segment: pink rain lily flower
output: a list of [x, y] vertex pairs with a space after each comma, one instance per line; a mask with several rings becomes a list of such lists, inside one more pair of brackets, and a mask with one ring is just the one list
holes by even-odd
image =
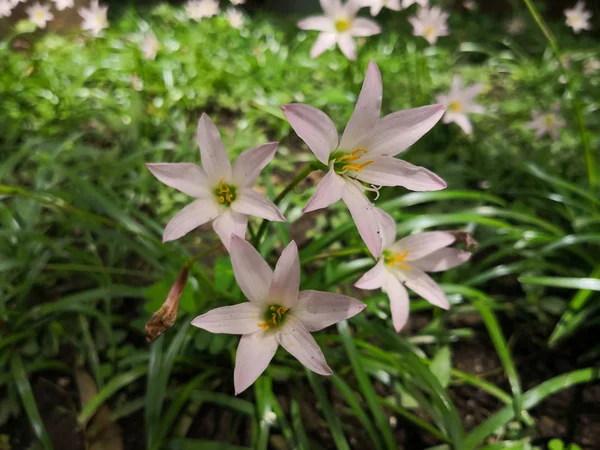
[[526, 130], [527, 129], [535, 130], [535, 137], [538, 138], [548, 135], [555, 141], [559, 140], [559, 133], [562, 128], [565, 127], [566, 123], [558, 114], [560, 110], [559, 106], [554, 106], [552, 112], [541, 113], [537, 112], [532, 112], [532, 120], [525, 125]]
[[429, 0], [403, 0], [402, 5], [403, 8], [407, 8], [414, 4], [417, 4], [421, 7], [428, 7], [429, 5]]
[[100, 6], [98, 0], [91, 0], [89, 8], [79, 8], [78, 12], [82, 19], [81, 30], [88, 31], [94, 36], [99, 36], [102, 30], [108, 28], [109, 24], [107, 18], [107, 14], [108, 6]]
[[566, 24], [573, 29], [573, 31], [577, 34], [584, 30], [591, 30], [591, 25], [590, 20], [592, 15], [589, 11], [585, 9], [585, 3], [582, 1], [578, 1], [574, 7], [565, 10], [564, 13], [566, 17]]
[[349, 0], [344, 4], [339, 0], [319, 0], [325, 15], [309, 17], [298, 22], [298, 27], [303, 30], [312, 30], [321, 31], [311, 50], [311, 58], [316, 58], [325, 51], [337, 44], [344, 55], [350, 60], [356, 60], [356, 45], [352, 37], [364, 37], [378, 34], [381, 30], [378, 24], [372, 20], [364, 18], [356, 17], [358, 10], [363, 6], [359, 0]]
[[370, 12], [371, 16], [377, 16], [381, 11], [385, 7], [394, 11], [398, 11], [402, 9], [401, 0], [365, 0], [363, 4], [370, 7]]
[[241, 304], [217, 308], [194, 319], [191, 324], [213, 333], [238, 334], [242, 335], [237, 351], [234, 378], [235, 395], [243, 392], [264, 372], [276, 352], [279, 345], [283, 347], [309, 369], [321, 375], [331, 375], [332, 373], [319, 346], [310, 334], [360, 313], [366, 305], [350, 297], [332, 293], [309, 290], [299, 292], [300, 276], [300, 263], [296, 244], [293, 240], [284, 250], [273, 271], [251, 244], [234, 234], [231, 238], [231, 259], [235, 277], [242, 291], [249, 301]]
[[396, 242], [396, 227], [394, 219], [382, 210], [376, 209], [380, 219], [384, 250], [383, 255], [374, 267], [362, 276], [354, 286], [361, 289], [372, 290], [380, 288], [388, 294], [394, 328], [399, 332], [406, 324], [409, 314], [409, 298], [405, 286], [409, 288], [432, 304], [445, 309], [449, 309], [449, 304], [444, 293], [439, 286], [426, 272], [438, 272], [447, 270], [463, 264], [471, 257], [472, 253], [447, 247], [456, 241], [453, 234], [441, 231], [425, 232], [408, 236]]
[[277, 142], [267, 143], [245, 151], [240, 155], [232, 168], [218, 129], [207, 115], [203, 114], [198, 124], [197, 136], [200, 152], [202, 167], [192, 163], [154, 163], [146, 165], [154, 176], [167, 185], [196, 198], [172, 218], [164, 230], [163, 242], [178, 239], [204, 223], [213, 221], [213, 228], [229, 251], [231, 234], [245, 238], [249, 214], [273, 221], [287, 221], [279, 209], [268, 199], [252, 189], [261, 171], [272, 159], [278, 146]]
[[454, 76], [450, 92], [447, 94], [441, 94], [436, 97], [436, 101], [446, 106], [446, 113], [443, 120], [444, 123], [455, 123], [467, 134], [471, 134], [473, 130], [468, 114], [474, 113], [479, 114], [485, 112], [484, 108], [474, 102], [475, 97], [480, 93], [483, 88], [483, 84], [479, 83], [472, 84], [466, 87], [462, 87], [463, 84], [461, 76]]
[[31, 6], [26, 9], [27, 14], [30, 22], [31, 22], [40, 28], [45, 28], [47, 23], [51, 21], [55, 17], [50, 11], [51, 5], [42, 5], [38, 2]]
[[[378, 190], [377, 186], [402, 186], [410, 190], [421, 191], [442, 190], [447, 184], [439, 177], [423, 167], [416, 166], [394, 157], [412, 145], [433, 127], [440, 119], [445, 111], [443, 105], [432, 105], [393, 113], [381, 118], [382, 84], [380, 71], [375, 63], [371, 62], [368, 67], [365, 79], [354, 111], [340, 140], [334, 123], [325, 113], [311, 106], [299, 104], [291, 104], [282, 107], [284, 114], [299, 137], [308, 145], [319, 161], [329, 167], [328, 173], [319, 183], [315, 193], [303, 210], [307, 212], [325, 208], [341, 199], [347, 206], [367, 247], [375, 257], [379, 257], [381, 250], [378, 219], [373, 205], [364, 194], [365, 190]], [[372, 186], [367, 188], [363, 182]]]
[[432, 8], [423, 7], [419, 9], [416, 16], [411, 17], [407, 20], [413, 25], [413, 36], [422, 36], [431, 46], [437, 42], [438, 37], [449, 35], [449, 29], [447, 23], [449, 15], [440, 8], [436, 6], [430, 7]]

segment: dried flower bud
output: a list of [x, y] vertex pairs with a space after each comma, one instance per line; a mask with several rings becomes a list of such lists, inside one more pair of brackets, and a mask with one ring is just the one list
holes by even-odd
[[158, 311], [154, 313], [150, 320], [146, 324], [145, 329], [147, 342], [151, 344], [161, 335], [175, 324], [178, 312], [179, 302], [187, 282], [189, 269], [188, 264], [182, 269], [170, 290], [166, 300]]
[[476, 250], [479, 244], [468, 232], [459, 230], [449, 230], [448, 232], [454, 236], [456, 240], [456, 242], [460, 244], [464, 244], [467, 249], [471, 249]]

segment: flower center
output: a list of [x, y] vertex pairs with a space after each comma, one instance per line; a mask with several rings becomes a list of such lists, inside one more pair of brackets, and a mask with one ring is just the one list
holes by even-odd
[[274, 305], [269, 305], [267, 309], [264, 314], [264, 322], [261, 322], [257, 325], [265, 331], [271, 329], [275, 329], [281, 326], [285, 320], [286, 314], [289, 309], [284, 307], [280, 305], [272, 304]]
[[39, 10], [34, 13], [34, 18], [38, 21], [43, 21], [46, 19], [46, 15], [44, 11], [43, 10]]
[[430, 25], [425, 27], [424, 34], [427, 39], [430, 39], [434, 37], [435, 35], [435, 28], [432, 26]]
[[448, 107], [449, 109], [454, 112], [461, 112], [463, 108], [461, 102], [457, 100], [453, 101], [448, 105]]
[[554, 126], [554, 117], [551, 115], [549, 114], [544, 117], [544, 122], [546, 126], [546, 127], [550, 128]]
[[352, 22], [348, 19], [337, 19], [335, 22], [335, 27], [338, 32], [341, 33], [348, 31], [351, 27], [352, 26]]
[[216, 196], [219, 203], [225, 206], [230, 206], [232, 202], [236, 200], [236, 192], [237, 190], [235, 186], [224, 183], [222, 178], [219, 182], [217, 186], [214, 191], [215, 196]]
[[356, 163], [355, 161], [359, 160], [363, 155], [367, 154], [367, 150], [361, 147], [356, 149], [352, 152], [348, 154], [345, 154], [341, 152], [336, 152], [331, 156], [330, 160], [334, 161], [334, 169], [337, 173], [342, 174], [350, 170], [354, 171], [359, 172], [365, 167], [373, 163], [375, 160], [370, 160], [360, 163]]
[[383, 253], [385, 265], [403, 269], [410, 270], [410, 266], [404, 263], [407, 256], [409, 252], [407, 250], [403, 253], [393, 253], [388, 251], [384, 251]]

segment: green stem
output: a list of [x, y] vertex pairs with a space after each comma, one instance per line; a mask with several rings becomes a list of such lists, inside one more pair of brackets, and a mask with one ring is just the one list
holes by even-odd
[[584, 120], [581, 101], [576, 91], [573, 86], [571, 78], [562, 60], [561, 53], [557, 41], [546, 24], [539, 12], [531, 0], [523, 0], [533, 18], [548, 41], [561, 69], [562, 75], [567, 79], [567, 85], [571, 95], [572, 101], [572, 105], [575, 115], [575, 121], [578, 127], [585, 155], [588, 174], [588, 180], [590, 188], [594, 191], [597, 182], [596, 173], [596, 162], [590, 144], [589, 137]]
[[[286, 186], [284, 190], [274, 199], [274, 204], [277, 205], [299, 184], [312, 172], [318, 168], [312, 163], [307, 166], [294, 178], [290, 184]], [[269, 222], [267, 219], [264, 218], [256, 235], [253, 244], [257, 248], [261, 241], [263, 236], [267, 230]]]

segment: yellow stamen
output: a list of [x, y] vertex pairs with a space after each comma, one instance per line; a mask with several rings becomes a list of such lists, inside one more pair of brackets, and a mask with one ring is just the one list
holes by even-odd
[[[345, 162], [352, 163], [360, 159], [363, 155], [367, 154], [367, 150], [361, 147], [356, 149], [350, 154], [343, 155], [336, 159], [337, 163]], [[348, 170], [351, 170], [359, 172], [365, 167], [374, 162], [374, 160], [370, 160], [363, 163], [351, 164], [347, 164], [342, 167], [341, 171], [344, 172]]]
[[349, 164], [342, 167], [342, 172], [346, 171], [347, 170], [353, 170], [357, 172], [359, 172], [365, 167], [373, 163], [374, 161], [375, 160], [370, 160], [360, 164]]
[[352, 27], [352, 23], [350, 20], [346, 19], [339, 19], [335, 21], [335, 26], [336, 30], [340, 33], [347, 31]]
[[407, 270], [411, 270], [407, 264], [403, 264], [409, 252], [405, 251], [404, 253], [391, 254], [384, 257], [384, 261], [386, 265], [395, 266], [395, 267]]
[[449, 109], [454, 112], [461, 112], [463, 108], [462, 109], [462, 105], [460, 101], [456, 100], [456, 101], [451, 102], [448, 106]]
[[258, 325], [260, 327], [265, 331], [269, 330], [271, 327], [271, 322], [273, 327], [277, 327], [284, 315], [289, 309], [282, 306], [276, 308], [273, 304], [269, 309], [271, 312], [272, 310], [271, 317], [269, 320], [263, 322], [259, 322]]

